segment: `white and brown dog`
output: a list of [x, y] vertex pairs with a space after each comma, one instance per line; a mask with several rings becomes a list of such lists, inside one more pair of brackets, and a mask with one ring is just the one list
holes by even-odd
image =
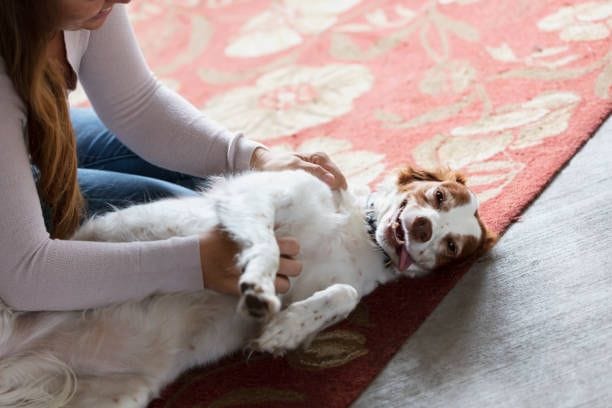
[[[348, 192], [333, 192], [318, 179], [302, 171], [251, 173], [219, 181], [210, 191], [198, 198], [169, 199], [116, 211], [91, 220], [78, 231], [74, 239], [110, 241], [156, 240], [176, 235], [193, 235], [217, 227], [225, 229], [240, 245], [241, 251], [237, 261], [244, 271], [240, 279], [241, 298], [206, 291], [155, 295], [142, 300], [81, 312], [15, 313], [0, 305], [0, 406], [141, 407], [157, 394], [163, 386], [189, 367], [209, 363], [244, 347], [279, 354], [304, 344], [320, 331], [346, 317], [362, 298], [380, 285], [404, 275], [415, 276], [441, 267], [475, 258], [491, 247], [496, 239], [480, 221], [476, 196], [467, 189], [461, 176], [449, 171], [427, 172], [406, 167], [394, 182], [384, 184], [375, 193], [356, 196]], [[299, 240], [303, 270], [298, 278], [292, 279], [290, 292], [281, 296], [275, 294], [273, 284], [280, 259], [275, 236], [293, 236]]]

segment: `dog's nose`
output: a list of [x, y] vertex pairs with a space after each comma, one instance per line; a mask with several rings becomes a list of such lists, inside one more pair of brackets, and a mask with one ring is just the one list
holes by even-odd
[[428, 218], [424, 217], [417, 217], [413, 222], [410, 230], [410, 234], [411, 238], [415, 241], [424, 243], [430, 240], [432, 235], [432, 223]]

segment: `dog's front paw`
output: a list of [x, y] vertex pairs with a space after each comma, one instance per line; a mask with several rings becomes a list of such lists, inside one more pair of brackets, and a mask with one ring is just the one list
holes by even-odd
[[251, 283], [243, 282], [240, 284], [240, 288], [242, 295], [238, 307], [239, 311], [246, 316], [254, 318], [259, 320], [266, 321], [279, 312], [281, 305], [280, 301], [274, 292], [274, 288], [270, 289]]

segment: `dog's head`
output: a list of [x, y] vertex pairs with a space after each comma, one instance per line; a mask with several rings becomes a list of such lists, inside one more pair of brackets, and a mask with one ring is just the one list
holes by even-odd
[[375, 234], [376, 241], [389, 257], [396, 271], [412, 276], [421, 275], [449, 264], [459, 264], [477, 258], [493, 246], [498, 237], [485, 227], [478, 214], [479, 203], [476, 195], [466, 187], [464, 177], [460, 174], [447, 169], [428, 171], [408, 167], [400, 171], [395, 184], [381, 193], [376, 200], [377, 224]]

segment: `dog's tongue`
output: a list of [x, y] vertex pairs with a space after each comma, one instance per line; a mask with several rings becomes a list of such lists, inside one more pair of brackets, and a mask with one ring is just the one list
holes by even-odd
[[400, 272], [404, 272], [412, 263], [412, 261], [409, 255], [405, 246], [406, 245], [402, 245], [401, 248], [399, 257], [400, 256], [398, 268]]

